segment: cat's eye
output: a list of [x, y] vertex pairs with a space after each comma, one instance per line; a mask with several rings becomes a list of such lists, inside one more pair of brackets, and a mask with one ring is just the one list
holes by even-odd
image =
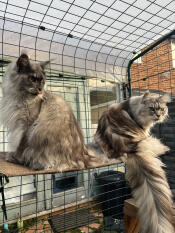
[[164, 111], [164, 108], [160, 108], [161, 111]]
[[36, 78], [35, 76], [31, 76], [30, 78], [32, 82], [41, 82], [43, 78], [42, 77], [40, 78]]
[[150, 111], [154, 111], [154, 107], [149, 107]]
[[41, 82], [43, 78], [42, 77], [40, 78], [36, 79], [40, 82]]
[[30, 78], [32, 82], [36, 82], [37, 80], [37, 78], [33, 76], [30, 77]]

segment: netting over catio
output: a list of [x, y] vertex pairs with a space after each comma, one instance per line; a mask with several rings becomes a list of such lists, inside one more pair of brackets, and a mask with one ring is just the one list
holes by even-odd
[[0, 6], [1, 54], [2, 58], [17, 57], [22, 48], [26, 48], [31, 55], [32, 59], [36, 60], [55, 59], [52, 63], [52, 68], [60, 71], [65, 72], [110, 80], [116, 82], [121, 82], [125, 81], [126, 75], [126, 68], [130, 59], [133, 57], [133, 52], [137, 53], [153, 42], [173, 29], [174, 25], [174, 10], [175, 4], [173, 0], [116, 0], [95, 0], [97, 1], [88, 0], [84, 1], [80, 0], [46, 0], [42, 1], [26, 0], [0, 0]]

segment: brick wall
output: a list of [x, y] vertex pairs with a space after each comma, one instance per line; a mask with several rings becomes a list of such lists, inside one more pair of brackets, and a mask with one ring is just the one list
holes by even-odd
[[[143, 56], [142, 59], [142, 64], [138, 64], [134, 63], [131, 68], [132, 87], [134, 95], [144, 91], [147, 89], [151, 90], [155, 92], [159, 91], [162, 92], [167, 92], [173, 94], [173, 97], [175, 97], [175, 69], [173, 69], [173, 65], [171, 45], [171, 41], [172, 40], [168, 39]], [[175, 157], [174, 159], [175, 151], [174, 139], [175, 135], [175, 102], [173, 101], [168, 105], [169, 111], [169, 119], [165, 123], [156, 126], [152, 129], [152, 133], [157, 137], [161, 139], [161, 141], [171, 149], [170, 152], [165, 154], [161, 156], [162, 160], [166, 165], [165, 169], [170, 187], [171, 188], [175, 199], [175, 179], [174, 181], [175, 173]]]
[[137, 91], [141, 91], [141, 92], [147, 89], [155, 91], [161, 91], [170, 93], [175, 94], [175, 69], [173, 69], [172, 59], [171, 40], [169, 39], [160, 44], [143, 56], [142, 57], [142, 62], [143, 63], [139, 64], [134, 63], [131, 68], [132, 88]]

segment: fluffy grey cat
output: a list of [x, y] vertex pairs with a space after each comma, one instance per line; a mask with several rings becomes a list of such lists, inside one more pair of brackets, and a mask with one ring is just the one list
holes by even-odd
[[23, 53], [17, 60], [9, 65], [3, 79], [2, 87], [3, 95], [0, 106], [0, 118], [4, 126], [8, 128], [10, 145], [11, 145], [11, 152], [7, 154], [6, 160], [28, 166], [33, 169], [39, 170], [42, 169], [56, 169], [60, 171], [66, 169], [79, 168], [77, 169], [85, 168], [89, 165], [92, 165], [94, 160], [89, 156], [84, 143], [84, 139], [80, 128], [75, 118], [69, 105], [59, 96], [44, 90], [45, 79], [46, 79], [44, 69], [48, 62], [37, 64], [30, 61], [27, 54]]
[[103, 113], [99, 121], [97, 131], [95, 137], [96, 144], [88, 146], [90, 151], [95, 154], [105, 153], [110, 158], [115, 158], [127, 156], [126, 161], [128, 169], [127, 177], [131, 187], [133, 195], [139, 208], [138, 216], [139, 214], [141, 233], [174, 233], [172, 207], [172, 199], [171, 192], [168, 185], [165, 173], [161, 167], [163, 166], [162, 162], [158, 159], [158, 155], [163, 154], [170, 149], [165, 146], [157, 139], [150, 136], [150, 129], [157, 123], [163, 122], [168, 117], [168, 110], [166, 104], [170, 100], [167, 95], [159, 96], [146, 92], [143, 96], [133, 97], [119, 104], [112, 104], [107, 111]]

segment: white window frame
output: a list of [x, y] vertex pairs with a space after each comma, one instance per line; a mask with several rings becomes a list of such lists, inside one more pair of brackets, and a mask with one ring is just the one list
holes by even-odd
[[[142, 57], [140, 57], [133, 62], [137, 64], [142, 64]], [[134, 58], [142, 52], [138, 52], [135, 54], [134, 55], [132, 58], [133, 59]]]

